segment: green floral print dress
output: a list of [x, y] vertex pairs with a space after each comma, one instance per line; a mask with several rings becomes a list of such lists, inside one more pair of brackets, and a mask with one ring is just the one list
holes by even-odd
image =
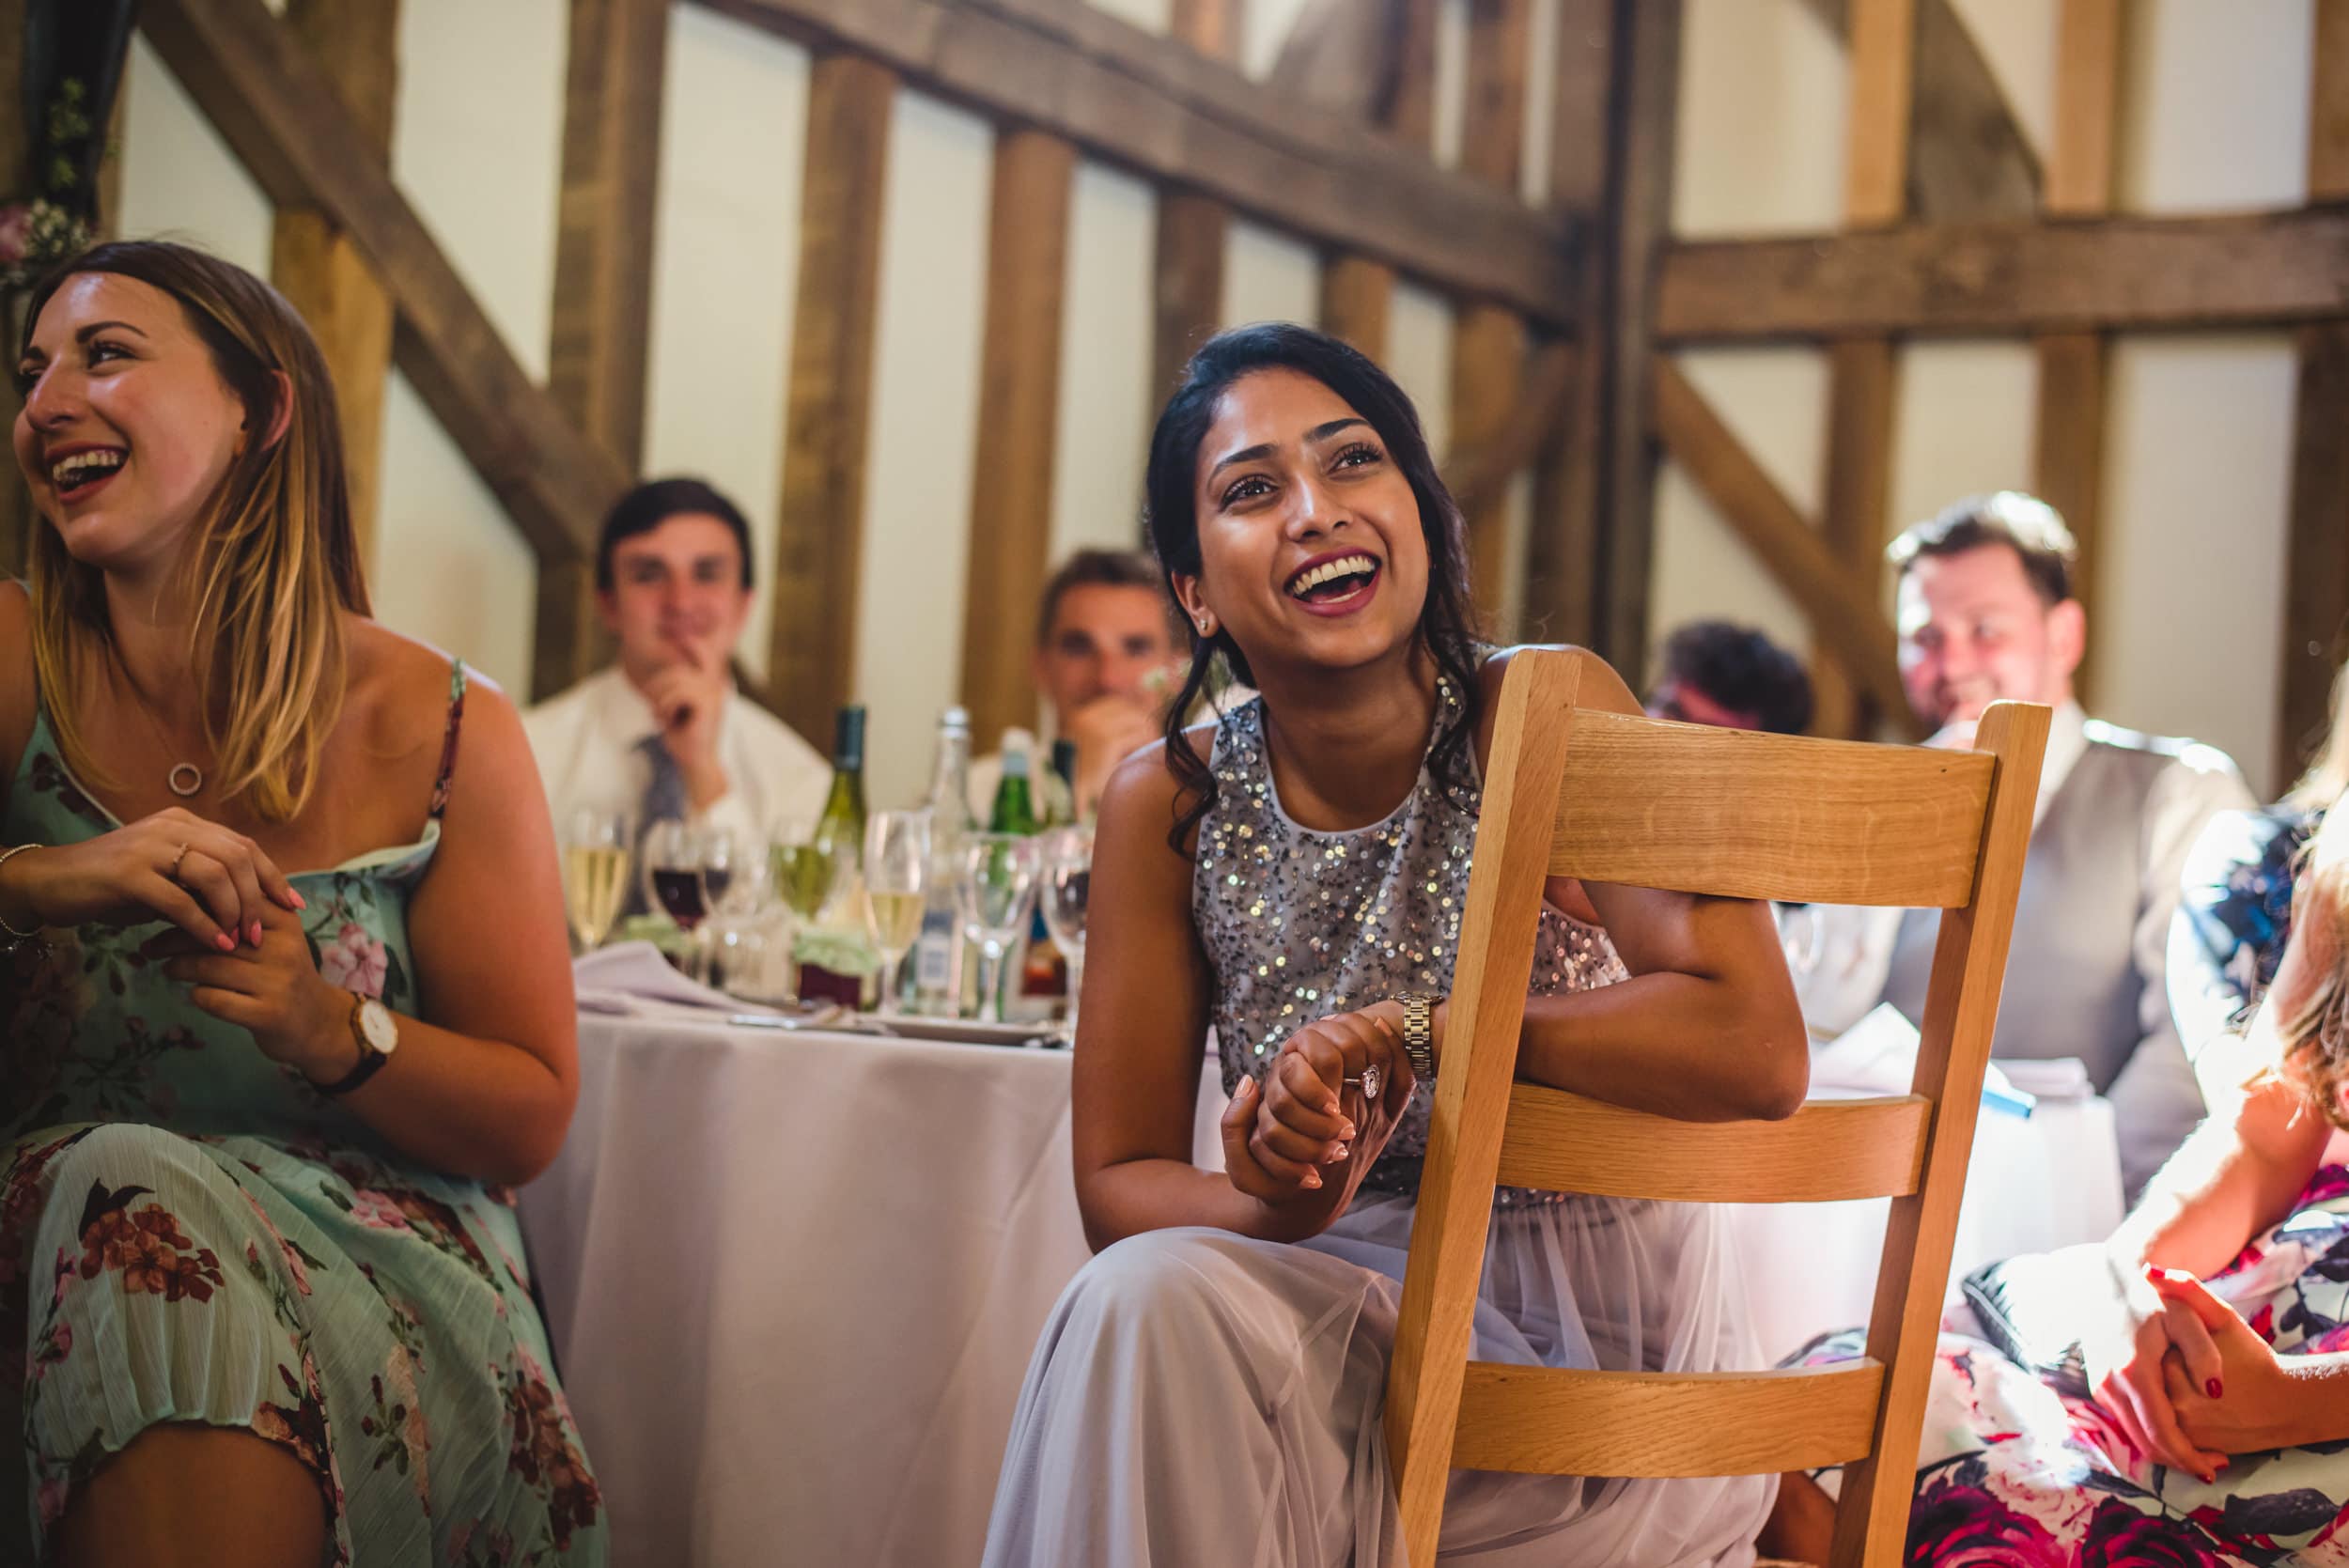
[[[0, 1486], [0, 1560], [37, 1560], [78, 1483], [152, 1424], [180, 1421], [245, 1428], [287, 1448], [314, 1474], [333, 1518], [327, 1560], [334, 1564], [576, 1565], [605, 1560], [604, 1515], [531, 1297], [511, 1194], [420, 1167], [387, 1145], [350, 1111], [261, 1053], [247, 1032], [203, 1013], [139, 951], [163, 925], [87, 927], [0, 961], [0, 1431], [23, 1431], [24, 1483]], [[456, 664], [442, 766], [422, 840], [293, 877], [322, 976], [412, 1017], [426, 1012], [406, 932], [409, 902], [433, 861], [457, 751], [465, 681]], [[43, 711], [38, 719], [0, 818], [0, 843], [69, 844], [119, 826], [66, 770]]]

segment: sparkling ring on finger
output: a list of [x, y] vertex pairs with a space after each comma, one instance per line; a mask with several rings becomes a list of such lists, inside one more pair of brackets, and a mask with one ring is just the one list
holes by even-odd
[[1359, 1084], [1366, 1101], [1375, 1101], [1378, 1098], [1383, 1082], [1381, 1071], [1375, 1063], [1366, 1064], [1360, 1077], [1347, 1077], [1341, 1080], [1346, 1084]]

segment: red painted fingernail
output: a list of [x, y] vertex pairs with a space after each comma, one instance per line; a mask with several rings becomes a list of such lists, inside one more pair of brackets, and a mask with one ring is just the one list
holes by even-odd
[[249, 929], [249, 939], [252, 945], [258, 947], [263, 941], [263, 929], [261, 922], [257, 919], [251, 923]]
[[294, 907], [297, 910], [306, 910], [307, 906], [306, 899], [295, 889], [292, 893]]
[[223, 951], [233, 952], [236, 945], [235, 939], [226, 932], [222, 932], [217, 934], [214, 939], [215, 945]]
[[2207, 1396], [2214, 1400], [2221, 1399], [2223, 1393], [2222, 1385], [2219, 1379], [2216, 1378], [2207, 1379], [2205, 1386]]
[[2144, 1265], [2143, 1273], [2148, 1281], [2158, 1284], [2166, 1281], [2166, 1271], [2157, 1265], [2149, 1263]]

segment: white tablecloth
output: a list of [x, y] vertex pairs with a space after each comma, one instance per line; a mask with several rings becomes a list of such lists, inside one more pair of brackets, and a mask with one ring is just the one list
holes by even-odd
[[[582, 1017], [582, 1096], [568, 1141], [553, 1168], [521, 1194], [522, 1214], [569, 1398], [611, 1513], [614, 1567], [790, 1563], [934, 1567], [976, 1561], [1015, 1400], [1038, 1330], [1062, 1288], [1088, 1256], [1070, 1185], [1068, 1053], [733, 1028], [710, 1021]], [[1957, 1249], [1959, 1270], [1995, 1256], [2102, 1236], [2121, 1216], [2108, 1107], [2045, 1102], [2028, 1122], [1985, 1111]], [[1735, 1222], [1757, 1326], [1773, 1358], [1822, 1328], [1864, 1323], [1870, 1307], [1884, 1203], [1740, 1208]], [[1199, 1156], [1220, 1165], [1214, 1121], [1223, 1103], [1210, 1081], [1200, 1099]]]
[[[2118, 1225], [2123, 1212], [2112, 1110], [2107, 1100], [2042, 1100], [2028, 1119], [1983, 1107], [1977, 1120], [1976, 1140], [1953, 1249], [1951, 1289], [1974, 1266], [2008, 1256], [2103, 1239]], [[1828, 1204], [1740, 1205], [1733, 1222], [1748, 1297], [1764, 1352], [1773, 1362], [1795, 1351], [1821, 1331], [1868, 1324], [1890, 1201], [1877, 1200]]]
[[[610, 1510], [614, 1567], [795, 1563], [934, 1568], [977, 1561], [1012, 1412], [1034, 1343], [1057, 1295], [1089, 1255], [1072, 1193], [1068, 1053], [733, 1028], [715, 1023], [582, 1017], [582, 1095], [568, 1143], [552, 1169], [521, 1193], [521, 1212], [569, 1400]], [[1203, 1135], [1212, 1143], [1214, 1096], [1203, 1095]]]

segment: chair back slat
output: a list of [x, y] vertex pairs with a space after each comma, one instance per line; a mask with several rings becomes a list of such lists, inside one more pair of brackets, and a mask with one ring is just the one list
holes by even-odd
[[1760, 1474], [1840, 1464], [1861, 1457], [1870, 1448], [1884, 1371], [1879, 1363], [1863, 1361], [1840, 1366], [1745, 1373], [1682, 1374], [1579, 1371], [1484, 1362], [1469, 1363], [1454, 1460], [1461, 1467], [1565, 1475], [1651, 1478]]
[[1948, 908], [1969, 897], [1994, 760], [1978, 753], [1824, 740], [1678, 723], [1585, 708], [1575, 712], [1550, 858], [1551, 875], [1639, 887], [1805, 903]]
[[[1455, 1467], [1600, 1476], [1756, 1473], [1845, 1462], [1831, 1568], [1890, 1568], [1900, 1560], [1939, 1312], [2050, 715], [2043, 706], [1993, 704], [1970, 753], [1876, 747], [1710, 730], [1648, 721], [1605, 663], [1576, 650], [1520, 650], [1502, 681], [1425, 1159], [1389, 1373], [1383, 1422], [1407, 1559], [1420, 1568], [1434, 1563], [1448, 1479]], [[1680, 1124], [1513, 1082], [1543, 873], [1711, 895], [1944, 908], [1911, 1094], [1873, 1102], [1811, 1105], [1782, 1124]], [[1864, 1362], [1765, 1374], [1608, 1374], [1471, 1363], [1467, 1359], [1497, 1180], [1636, 1198], [1804, 1201], [1893, 1193]]]
[[1521, 1081], [1513, 1087], [1498, 1176], [1502, 1185], [1598, 1195], [1709, 1203], [1813, 1203], [1906, 1195], [1916, 1190], [1924, 1157], [1924, 1133], [1930, 1103], [1919, 1095], [1811, 1102], [1785, 1121], [1705, 1124], [1679, 1121]]

